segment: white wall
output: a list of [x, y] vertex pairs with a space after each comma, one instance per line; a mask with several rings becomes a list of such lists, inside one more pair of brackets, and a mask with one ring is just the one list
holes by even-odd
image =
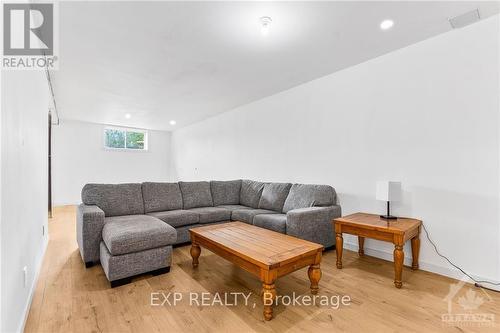
[[52, 173], [53, 177], [53, 205], [77, 204], [81, 202], [81, 190], [84, 184], [91, 182], [102, 183], [113, 183], [155, 181], [169, 181], [170, 133], [161, 131], [149, 131], [148, 138], [148, 152], [106, 150], [103, 146], [103, 132], [105, 125], [62, 119], [59, 126], [53, 126], [53, 139], [52, 143], [53, 163]]
[[[2, 319], [0, 331], [5, 332], [18, 331], [22, 329], [47, 243], [47, 233], [42, 234], [42, 227], [47, 228], [47, 137], [49, 94], [44, 72], [36, 71], [2, 71], [1, 150], [1, 262], [1, 315]], [[28, 279], [25, 287], [23, 271], [25, 265], [28, 269]]]
[[[337, 189], [344, 214], [361, 211], [383, 213], [384, 203], [374, 200], [376, 180], [402, 180], [404, 188], [404, 201], [394, 206], [394, 213], [423, 219], [442, 252], [476, 276], [500, 281], [498, 236], [499, 232], [499, 88], [498, 15], [468, 27], [450, 32], [263, 99], [174, 132], [172, 138], [173, 178], [188, 180], [246, 178], [261, 180], [330, 184]], [[421, 268], [456, 276], [447, 263], [436, 255], [422, 234]], [[366, 240], [367, 252], [385, 258], [392, 259], [392, 245]], [[354, 238], [346, 237], [346, 246], [353, 248], [357, 246]], [[407, 261], [412, 253], [405, 247]]]
[[[1, 300], [2, 300], [2, 288], [3, 290], [2, 277], [3, 272], [2, 269], [2, 260], [3, 256], [2, 247], [2, 234], [3, 236], [2, 229], [2, 190], [1, 192], [2, 184], [2, 175], [1, 168], [3, 157], [1, 152], [2, 142], [2, 125], [3, 123], [1, 115], [3, 112], [0, 115], [0, 331], [3, 325], [2, 317], [3, 313], [3, 308]], [[0, 72], [0, 90], [3, 95], [3, 77], [1, 69]], [[3, 101], [1, 104], [1, 109], [4, 110]], [[0, 100], [4, 100], [3, 99], [0, 94]]]

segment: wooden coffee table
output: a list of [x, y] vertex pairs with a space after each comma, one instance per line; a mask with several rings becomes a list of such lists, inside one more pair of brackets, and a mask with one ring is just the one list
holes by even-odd
[[241, 222], [231, 222], [222, 224], [199, 227], [190, 229], [190, 233], [192, 244], [190, 252], [192, 257], [192, 267], [198, 267], [201, 250], [201, 246], [222, 257], [259, 278], [263, 284], [262, 294], [264, 305], [264, 320], [271, 320], [273, 316], [273, 310], [272, 306], [276, 297], [275, 281], [280, 277], [309, 265], [308, 274], [311, 283], [310, 288], [312, 294], [318, 294], [318, 283], [321, 277], [320, 263], [323, 249], [322, 245], [289, 236]]
[[402, 288], [402, 270], [404, 257], [403, 246], [407, 240], [411, 239], [412, 257], [412, 269], [417, 270], [420, 244], [419, 234], [422, 222], [420, 220], [408, 218], [400, 218], [393, 220], [386, 220], [375, 214], [359, 213], [354, 214], [339, 218], [333, 220], [336, 236], [336, 245], [337, 259], [336, 264], [338, 269], [342, 268], [343, 237], [342, 234], [346, 233], [358, 236], [358, 242], [359, 248], [358, 252], [360, 256], [364, 256], [364, 241], [365, 237], [393, 243], [395, 247], [393, 255], [394, 259], [395, 278], [394, 283], [397, 288]]

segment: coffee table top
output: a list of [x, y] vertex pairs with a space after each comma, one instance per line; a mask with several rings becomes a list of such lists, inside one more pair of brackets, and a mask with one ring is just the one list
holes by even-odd
[[380, 231], [396, 234], [402, 234], [421, 225], [421, 221], [416, 219], [399, 217], [398, 219], [392, 220], [382, 219], [378, 214], [356, 213], [343, 217], [334, 219], [333, 222], [362, 228]]
[[316, 252], [323, 250], [323, 246], [318, 244], [258, 227], [242, 222], [234, 222], [198, 227], [189, 230], [193, 240], [193, 235], [224, 249], [261, 267], [266, 268], [276, 268]]

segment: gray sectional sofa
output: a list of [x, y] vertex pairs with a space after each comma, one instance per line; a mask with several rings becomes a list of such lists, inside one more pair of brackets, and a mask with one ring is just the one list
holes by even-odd
[[160, 273], [167, 272], [170, 267], [173, 245], [189, 242], [189, 229], [203, 225], [233, 221], [241, 221], [261, 227], [322, 244], [327, 248], [334, 245], [334, 233], [331, 220], [342, 215], [340, 207], [336, 202], [336, 193], [333, 187], [325, 185], [313, 185], [282, 183], [269, 183], [247, 180], [228, 181], [157, 183], [148, 182], [140, 184], [86, 184], [82, 190], [82, 204], [78, 207], [77, 222], [77, 240], [82, 258], [87, 267], [100, 261], [106, 275], [112, 286], [129, 282], [130, 277], [147, 272]]

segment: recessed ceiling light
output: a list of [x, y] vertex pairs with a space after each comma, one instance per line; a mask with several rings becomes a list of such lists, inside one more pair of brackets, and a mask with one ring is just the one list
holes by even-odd
[[380, 28], [383, 30], [387, 30], [393, 27], [394, 23], [394, 21], [389, 19], [385, 20], [380, 23]]
[[176, 121], [174, 120], [170, 120], [169, 124], [173, 126], [176, 125]]
[[268, 16], [262, 16], [264, 17], [260, 17], [261, 27], [261, 33], [263, 36], [267, 36], [269, 33], [269, 28], [272, 21], [272, 19]]
[[132, 114], [129, 113], [125, 114], [125, 118], [128, 119], [132, 118], [131, 117], [131, 115]]

